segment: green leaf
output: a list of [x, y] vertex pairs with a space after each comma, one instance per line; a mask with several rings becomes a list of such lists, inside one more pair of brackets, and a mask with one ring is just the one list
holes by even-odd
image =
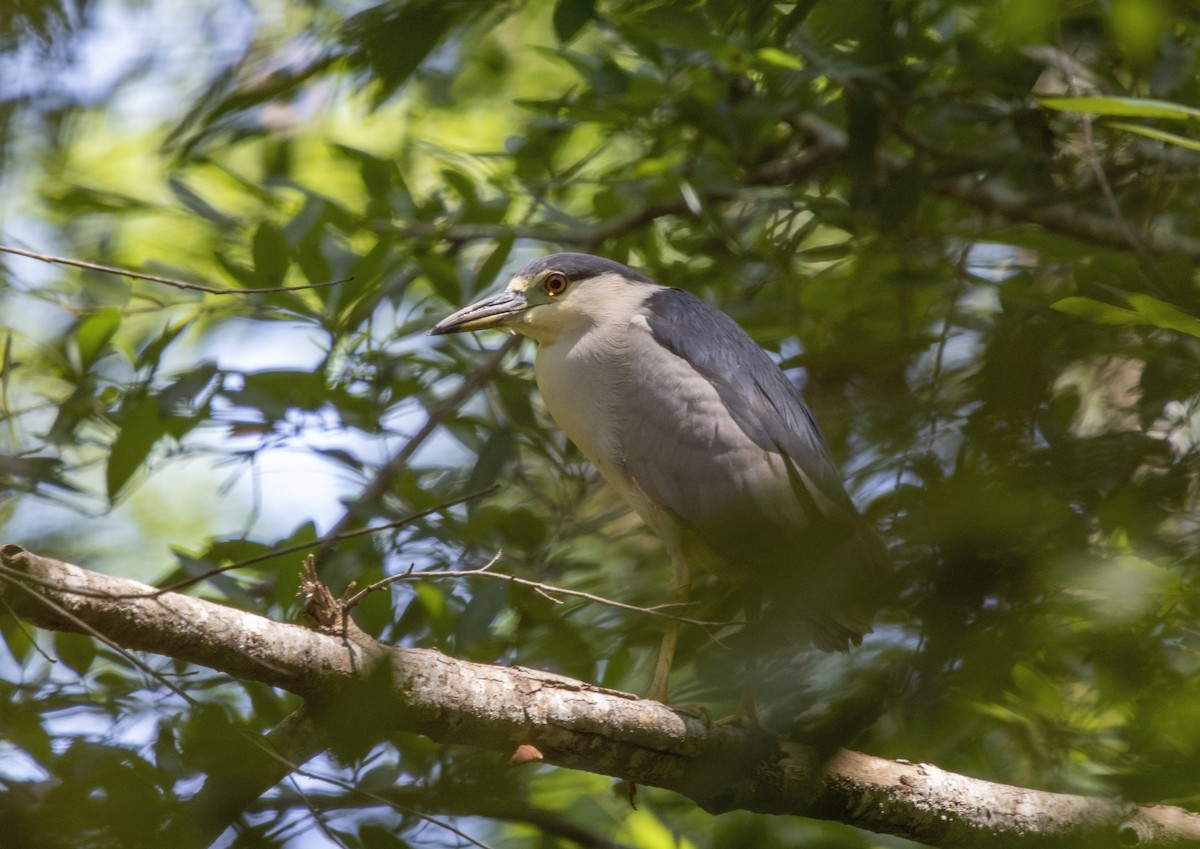
[[396, 834], [391, 828], [378, 824], [367, 823], [358, 828], [358, 839], [363, 849], [411, 849], [412, 844]]
[[1137, 312], [1078, 295], [1060, 300], [1050, 305], [1054, 309], [1098, 324], [1138, 324], [1143, 322], [1143, 318]]
[[1060, 300], [1051, 305], [1053, 309], [1099, 324], [1128, 325], [1148, 325], [1200, 337], [1200, 319], [1153, 297], [1136, 293], [1128, 296], [1128, 300], [1133, 309], [1127, 309], [1085, 297], [1069, 297]]
[[287, 242], [281, 229], [270, 222], [261, 222], [254, 235], [252, 249], [255, 269], [260, 281], [259, 285], [265, 287], [279, 286], [283, 281], [289, 262], [289, 251]]
[[224, 228], [230, 228], [237, 225], [237, 219], [231, 216], [226, 215], [211, 205], [197, 194], [181, 179], [177, 177], [168, 178], [168, 187], [177, 200], [193, 213]]
[[805, 67], [798, 57], [784, 50], [773, 47], [765, 47], [758, 50], [756, 54], [758, 58], [771, 65], [791, 70], [801, 70]]
[[86, 673], [94, 661], [97, 655], [97, 650], [95, 642], [91, 637], [67, 632], [59, 632], [54, 635], [55, 656], [68, 668], [80, 675]]
[[435, 292], [445, 301], [451, 304], [459, 304], [462, 299], [462, 291], [457, 269], [453, 262], [440, 254], [418, 254], [415, 258], [423, 274], [430, 282]]
[[467, 489], [473, 491], [489, 486], [496, 481], [513, 457], [516, 443], [512, 432], [507, 429], [498, 429], [492, 433], [478, 453], [476, 463], [467, 484]]
[[452, 30], [487, 10], [493, 4], [477, 3], [445, 3], [438, 0], [413, 0], [407, 3], [382, 3], [373, 5], [347, 19], [340, 32], [341, 40], [350, 48], [345, 57], [353, 69], [370, 69], [378, 90], [373, 100], [378, 106], [404, 84], [418, 67], [450, 34]]
[[[22, 665], [33, 649], [32, 633], [22, 622], [15, 617], [9, 616], [0, 617], [0, 641], [8, 651], [12, 658], [17, 664]], [[11, 740], [11, 729], [7, 735]]]
[[194, 318], [186, 317], [163, 328], [159, 336], [151, 341], [137, 354], [136, 363], [138, 369], [149, 365], [152, 371], [157, 371], [161, 358], [166, 349], [176, 338], [193, 324]]
[[555, 6], [553, 14], [553, 24], [557, 38], [562, 43], [568, 42], [594, 17], [595, 7], [595, 0], [558, 0]]
[[1117, 97], [1052, 97], [1039, 99], [1041, 105], [1052, 109], [1107, 116], [1154, 118], [1177, 120], [1193, 120], [1200, 119], [1200, 109], [1166, 101], [1141, 98]]
[[1112, 122], [1109, 126], [1142, 135], [1155, 140], [1161, 141], [1191, 150], [1200, 151], [1200, 140], [1193, 139], [1183, 136], [1149, 127], [1121, 122]]
[[454, 624], [446, 593], [440, 588], [429, 582], [415, 581], [414, 591], [417, 599], [424, 609], [433, 630], [441, 636], [445, 636], [452, 632]]
[[109, 342], [120, 326], [122, 318], [119, 310], [115, 307], [105, 307], [87, 316], [79, 323], [76, 332], [76, 341], [80, 355], [82, 367], [86, 370], [95, 360], [105, 345]]
[[122, 412], [120, 429], [110, 449], [106, 473], [107, 494], [110, 501], [115, 501], [133, 474], [143, 463], [157, 441], [168, 432], [160, 414], [156, 399], [144, 393], [140, 393], [128, 399]]
[[1172, 305], [1147, 295], [1139, 294], [1131, 294], [1128, 298], [1130, 304], [1136, 311], [1138, 315], [1143, 316], [1146, 322], [1160, 328], [1177, 331], [1200, 338], [1200, 319], [1187, 313]]
[[509, 257], [515, 240], [514, 236], [507, 236], [498, 240], [496, 246], [488, 258], [481, 266], [476, 278], [476, 289], [481, 290], [491, 285]]

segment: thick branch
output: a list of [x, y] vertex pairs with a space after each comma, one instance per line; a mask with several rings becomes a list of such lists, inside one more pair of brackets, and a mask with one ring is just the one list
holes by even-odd
[[679, 792], [715, 813], [735, 808], [836, 820], [874, 831], [897, 834], [935, 846], [970, 847], [1184, 845], [1200, 845], [1200, 817], [1182, 809], [1028, 790], [952, 774], [938, 768], [841, 751], [824, 765], [813, 765], [803, 749], [755, 732], [715, 726], [651, 701], [544, 672], [463, 662], [430, 650], [386, 648], [350, 625], [345, 634], [332, 636], [179, 594], [156, 595], [153, 587], [100, 574], [8, 546], [0, 550], [0, 594], [10, 609], [41, 628], [78, 631], [92, 629], [126, 648], [150, 651], [280, 687], [321, 702], [367, 671], [390, 673], [394, 726], [423, 733], [435, 740], [475, 745], [510, 753], [520, 743], [536, 746], [546, 762], [618, 777]]

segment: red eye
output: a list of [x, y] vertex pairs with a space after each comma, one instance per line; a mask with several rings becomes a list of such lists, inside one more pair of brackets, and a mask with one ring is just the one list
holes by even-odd
[[544, 287], [547, 294], [553, 296], [560, 295], [567, 289], [569, 282], [567, 277], [563, 274], [559, 272], [552, 272], [544, 279]]

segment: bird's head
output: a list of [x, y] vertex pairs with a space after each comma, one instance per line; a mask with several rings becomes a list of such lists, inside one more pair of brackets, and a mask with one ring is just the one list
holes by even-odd
[[582, 253], [559, 253], [542, 258], [527, 265], [513, 277], [506, 289], [462, 309], [443, 319], [429, 333], [436, 335], [493, 328], [522, 333], [540, 342], [550, 342], [562, 335], [610, 320], [628, 321], [645, 300], [650, 280], [632, 269], [617, 262]]

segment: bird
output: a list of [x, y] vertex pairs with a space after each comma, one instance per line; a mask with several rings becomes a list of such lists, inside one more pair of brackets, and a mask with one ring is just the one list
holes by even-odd
[[[538, 344], [533, 371], [546, 408], [564, 433], [664, 543], [672, 563], [671, 591], [676, 602], [687, 601], [694, 575], [709, 574], [740, 596], [748, 627], [827, 651], [844, 651], [868, 633], [891, 573], [888, 553], [879, 535], [853, 505], [825, 440], [802, 394], [776, 363], [733, 319], [696, 294], [659, 284], [625, 264], [589, 254], [568, 252], [545, 256], [526, 264], [503, 290], [444, 317], [429, 331], [431, 336], [496, 328], [530, 337]], [[648, 696], [665, 702], [679, 626], [674, 620], [666, 627]]]

